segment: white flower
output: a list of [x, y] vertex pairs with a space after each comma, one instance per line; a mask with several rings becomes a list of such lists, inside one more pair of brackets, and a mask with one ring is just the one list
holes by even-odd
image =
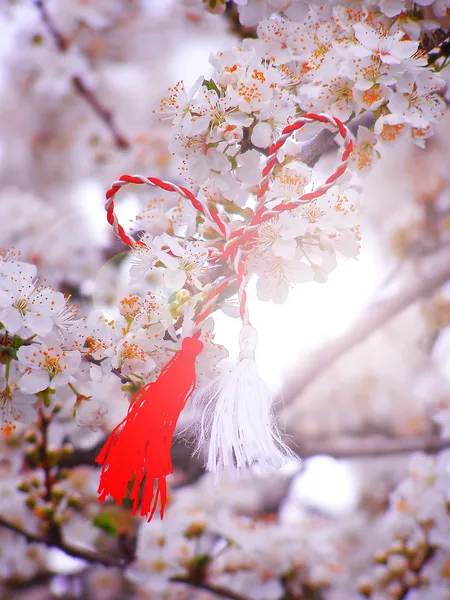
[[227, 157], [223, 152], [223, 148], [225, 148], [225, 143], [218, 135], [210, 136], [203, 134], [186, 137], [180, 134], [172, 138], [170, 148], [174, 153], [183, 158], [186, 164], [181, 167], [182, 173], [195, 181], [197, 185], [202, 185], [210, 177], [216, 179], [222, 172], [228, 172], [230, 167], [230, 163]]
[[151, 355], [156, 345], [160, 345], [165, 331], [165, 326], [161, 325], [153, 325], [145, 329], [141, 328], [127, 333], [117, 346], [116, 354], [113, 358], [111, 363], [113, 367], [120, 368], [124, 375], [128, 375], [132, 373], [141, 374], [147, 374], [155, 369], [156, 364]]
[[196, 360], [196, 379], [198, 387], [204, 385], [221, 372], [222, 361], [228, 357], [228, 352], [225, 347], [214, 342], [214, 319], [210, 317], [204, 323], [202, 327], [200, 338], [204, 345], [202, 352], [198, 356]]
[[[306, 187], [310, 181], [312, 176], [312, 170], [303, 163], [297, 161], [293, 161], [276, 173], [271, 186], [266, 195], [267, 200], [272, 200], [278, 204], [285, 201], [297, 200], [304, 192]], [[282, 215], [283, 219], [288, 218]]]
[[444, 82], [440, 77], [436, 77], [432, 72], [422, 71], [418, 73], [408, 73], [404, 75], [397, 81], [396, 92], [392, 95], [388, 104], [388, 108], [393, 114], [401, 116], [414, 127], [424, 128], [444, 114], [445, 102], [435, 93], [444, 86]]
[[303, 261], [304, 255], [297, 247], [294, 251], [294, 256], [288, 260], [276, 255], [270, 247], [264, 254], [253, 258], [250, 268], [259, 276], [256, 286], [258, 300], [265, 301], [271, 300], [278, 304], [284, 303], [288, 297], [289, 289], [294, 284], [307, 282], [312, 280], [314, 273], [310, 265]]
[[88, 400], [83, 400], [80, 406], [76, 408], [76, 413], [75, 415], [77, 424], [82, 427], [86, 427], [94, 431], [98, 431], [104, 423], [106, 414], [108, 413], [108, 403], [105, 399], [92, 398]]
[[24, 393], [33, 394], [49, 388], [56, 388], [66, 385], [69, 381], [71, 376], [77, 372], [81, 359], [81, 354], [77, 351], [64, 351], [61, 346], [59, 339], [55, 336], [50, 336], [40, 344], [32, 344], [28, 346], [22, 346], [17, 352], [20, 365], [24, 367], [26, 371], [20, 380], [20, 388]]
[[[193, 85], [189, 92], [186, 92], [185, 86], [183, 81], [179, 81], [174, 87], [170, 88], [168, 97], [161, 98], [160, 107], [160, 115], [165, 119], [173, 120], [173, 126], [186, 127], [186, 135], [194, 135], [198, 133], [204, 133], [209, 123], [202, 120], [192, 119], [191, 112], [194, 112], [193, 105], [195, 96], [202, 85], [204, 79], [201, 75]], [[193, 123], [197, 123], [194, 128]]]
[[359, 125], [358, 130], [357, 137], [354, 143], [354, 148], [350, 158], [351, 163], [357, 169], [359, 174], [362, 172], [368, 173], [373, 166], [377, 159], [377, 154], [375, 150], [375, 146], [378, 140], [375, 134], [365, 127]]
[[16, 421], [20, 424], [29, 424], [35, 421], [37, 417], [36, 404], [36, 398], [17, 390], [11, 390], [11, 387], [7, 387], [2, 391], [0, 391], [0, 413], [1, 429], [8, 430], [16, 428]]
[[178, 291], [185, 285], [186, 281], [198, 288], [199, 290], [203, 289], [200, 278], [205, 266], [208, 256], [208, 250], [205, 244], [199, 241], [186, 241], [183, 246], [167, 235], [161, 238], [161, 243], [166, 243], [172, 254], [178, 260], [176, 266], [173, 261], [164, 272], [163, 277], [166, 288], [170, 293]]
[[[88, 428], [93, 431], [96, 431], [103, 426], [107, 416], [110, 417], [111, 422], [120, 417], [123, 406], [128, 406], [128, 402], [125, 398], [126, 394], [122, 389], [121, 379], [109, 370], [105, 373], [99, 365], [89, 364], [88, 377], [81, 379], [75, 376], [76, 380], [73, 392], [78, 394], [75, 398], [75, 407], [71, 404], [67, 406], [71, 415], [75, 411], [75, 418], [77, 425]], [[71, 435], [72, 439], [77, 436], [79, 432]], [[123, 402], [117, 402], [120, 398]]]
[[151, 209], [141, 213], [138, 218], [136, 229], [143, 228], [149, 235], [156, 236], [169, 231], [171, 225], [171, 221], [165, 212], [159, 208]]
[[11, 334], [18, 334], [25, 328], [30, 332], [42, 336], [48, 335], [52, 329], [55, 321], [65, 306], [64, 295], [49, 288], [36, 287], [35, 281], [31, 277], [19, 274], [13, 274], [0, 280], [0, 321]]
[[236, 177], [243, 183], [254, 185], [258, 184], [261, 179], [260, 153], [256, 150], [250, 150], [238, 156], [238, 167], [236, 170]]
[[162, 249], [163, 244], [163, 240], [171, 239], [170, 236], [163, 235], [155, 237], [145, 233], [140, 240], [145, 245], [135, 245], [130, 253], [129, 260], [131, 264], [130, 273], [130, 279], [131, 283], [137, 283], [146, 278], [150, 278], [158, 288], [163, 272], [163, 268], [156, 265], [161, 262], [165, 267], [176, 269], [178, 264], [176, 257], [171, 256], [167, 251]]
[[91, 356], [97, 360], [102, 360], [110, 357], [114, 354], [116, 339], [116, 328], [118, 324], [116, 322], [106, 320], [101, 311], [95, 310], [89, 314], [87, 319], [79, 328], [79, 334], [81, 350], [87, 355]]
[[353, 89], [353, 81], [346, 77], [338, 75], [329, 79], [325, 79], [317, 80], [313, 83], [300, 86], [299, 93], [299, 104], [306, 110], [310, 110], [327, 113], [337, 117], [343, 121], [347, 121], [353, 113], [359, 114], [360, 110], [357, 103], [355, 101]]
[[388, 64], [400, 64], [406, 59], [410, 58], [417, 52], [419, 42], [403, 40], [405, 34], [401, 31], [388, 32], [381, 29], [377, 30], [365, 23], [360, 22], [353, 25], [355, 36], [362, 46], [353, 46], [352, 51], [360, 57], [369, 56], [372, 54], [378, 56], [380, 60]]

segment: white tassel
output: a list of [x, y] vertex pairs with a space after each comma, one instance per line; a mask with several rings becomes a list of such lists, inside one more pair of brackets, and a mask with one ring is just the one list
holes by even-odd
[[272, 393], [270, 389], [258, 375], [254, 354], [257, 342], [257, 331], [249, 325], [244, 325], [240, 335], [240, 356], [237, 364], [231, 373], [226, 373], [216, 378], [208, 385], [194, 393], [193, 403], [203, 411], [200, 428], [197, 453], [206, 442], [209, 446], [206, 468], [215, 474], [215, 482], [218, 487], [223, 471], [234, 471], [238, 473], [251, 466], [256, 466], [262, 472], [278, 469], [293, 458], [293, 454], [283, 442], [273, 420], [272, 409]]

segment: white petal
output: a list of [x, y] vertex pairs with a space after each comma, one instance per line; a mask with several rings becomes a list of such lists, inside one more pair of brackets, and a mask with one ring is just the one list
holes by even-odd
[[42, 315], [38, 316], [37, 314], [27, 313], [24, 318], [24, 325], [28, 326], [32, 331], [38, 335], [43, 337], [47, 336], [50, 332], [53, 326], [53, 322], [51, 318], [47, 316]]
[[172, 293], [177, 291], [181, 289], [184, 285], [187, 277], [185, 271], [178, 269], [174, 270], [166, 269], [163, 276], [165, 286], [168, 291]]
[[63, 373], [57, 374], [51, 381], [50, 385], [52, 388], [56, 388], [61, 387], [65, 385], [69, 382], [70, 377], [70, 373]]
[[25, 373], [20, 380], [20, 389], [24, 392], [29, 394], [33, 394], [48, 388], [50, 384], [50, 379], [48, 373], [42, 372], [35, 372]]
[[401, 60], [406, 59], [412, 57], [416, 53], [418, 48], [419, 42], [409, 41], [402, 41], [395, 45], [391, 53], [397, 58]]
[[273, 132], [271, 127], [269, 123], [261, 122], [256, 124], [251, 135], [251, 140], [254, 146], [261, 148], [267, 148], [271, 143], [273, 139]]
[[371, 50], [375, 50], [380, 44], [380, 39], [375, 30], [367, 25], [361, 22], [357, 23], [353, 26], [356, 38], [362, 45]]
[[297, 261], [290, 270], [289, 275], [290, 280], [294, 283], [302, 283], [312, 281], [314, 274], [312, 267], [304, 262], [300, 261]]
[[283, 258], [287, 260], [291, 260], [295, 257], [296, 243], [294, 239], [287, 239], [277, 238], [272, 246], [273, 255]]
[[61, 365], [66, 367], [68, 371], [72, 372], [76, 370], [79, 365], [81, 360], [81, 356], [80, 352], [75, 351], [71, 351], [66, 353], [66, 354], [60, 361]]
[[240, 112], [234, 112], [229, 115], [225, 117], [226, 122], [232, 125], [243, 127], [249, 127], [253, 123], [253, 119], [244, 113]]
[[5, 292], [5, 291], [0, 289], [0, 307], [11, 307], [13, 300], [10, 293]]
[[17, 309], [12, 308], [8, 308], [0, 312], [0, 321], [4, 326], [6, 330], [13, 334], [17, 333], [22, 328], [23, 324], [23, 319], [20, 313]]
[[13, 396], [13, 403], [15, 408], [19, 415], [17, 419], [20, 423], [29, 424], [35, 421], [37, 417], [36, 410], [34, 403], [36, 400], [36, 398], [18, 391], [16, 391]]

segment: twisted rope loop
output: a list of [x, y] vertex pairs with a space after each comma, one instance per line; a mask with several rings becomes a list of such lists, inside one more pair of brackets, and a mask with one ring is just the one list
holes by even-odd
[[[197, 211], [203, 214], [208, 223], [223, 239], [223, 248], [210, 251], [209, 262], [232, 259], [235, 275], [224, 280], [208, 294], [201, 312], [196, 319], [196, 330], [198, 331], [202, 324], [211, 313], [218, 296], [237, 280], [240, 315], [244, 325], [249, 323], [245, 289], [248, 279], [245, 268], [246, 254], [257, 235], [260, 225], [285, 211], [291, 211], [325, 194], [346, 171], [353, 147], [353, 141], [350, 131], [339, 119], [325, 114], [308, 113], [284, 128], [281, 134], [273, 143], [269, 149], [258, 190], [256, 210], [248, 223], [230, 233], [227, 225], [220, 217], [216, 210], [210, 208], [207, 201], [198, 198], [187, 188], [153, 177], [122, 175], [106, 193], [105, 209], [107, 213], [107, 220], [123, 243], [131, 247], [138, 245], [145, 246], [143, 242], [130, 237], [119, 223], [115, 213], [114, 198], [122, 187], [129, 184], [147, 185], [176, 193], [188, 200]], [[289, 137], [305, 125], [314, 122], [320, 122], [337, 128], [339, 134], [343, 139], [343, 151], [339, 165], [323, 184], [311, 192], [303, 194], [296, 200], [274, 206], [270, 209], [266, 208], [264, 199], [269, 187], [273, 172], [278, 162], [277, 154]]]

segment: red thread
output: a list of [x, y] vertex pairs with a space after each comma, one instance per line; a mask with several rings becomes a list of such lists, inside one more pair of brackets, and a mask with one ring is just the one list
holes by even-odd
[[[104, 501], [111, 495], [119, 506], [128, 495], [132, 502], [132, 510], [135, 515], [141, 499], [140, 514], [150, 521], [156, 510], [159, 501], [161, 518], [163, 518], [167, 497], [167, 489], [166, 476], [173, 472], [170, 452], [174, 430], [180, 414], [196, 385], [195, 364], [196, 358], [203, 348], [203, 343], [194, 337], [186, 337], [182, 343], [182, 347], [165, 366], [157, 380], [145, 386], [134, 395], [126, 417], [111, 433], [95, 461], [102, 466], [98, 492], [100, 501]], [[156, 479], [156, 491], [153, 487]], [[129, 487], [132, 482], [132, 487], [130, 492]]]
[[[106, 202], [107, 219], [108, 223], [114, 227], [116, 233], [126, 245], [131, 246], [136, 243], [132, 238], [127, 235], [120, 224], [115, 223], [114, 204], [114, 197], [122, 186], [115, 183], [111, 187], [106, 193]], [[155, 177], [147, 177], [148, 181], [155, 186], [160, 188], [166, 191], [178, 193], [182, 192], [191, 202], [194, 208], [201, 213], [206, 214], [200, 202], [191, 191], [186, 188], [179, 186], [175, 186], [169, 182], [165, 182]], [[135, 184], [137, 185], [148, 184], [148, 182], [142, 180], [138, 177], [131, 176], [125, 174], [120, 177], [119, 181], [129, 184]], [[226, 229], [224, 224], [216, 211], [208, 209], [211, 217], [218, 227], [223, 236], [225, 235]]]

